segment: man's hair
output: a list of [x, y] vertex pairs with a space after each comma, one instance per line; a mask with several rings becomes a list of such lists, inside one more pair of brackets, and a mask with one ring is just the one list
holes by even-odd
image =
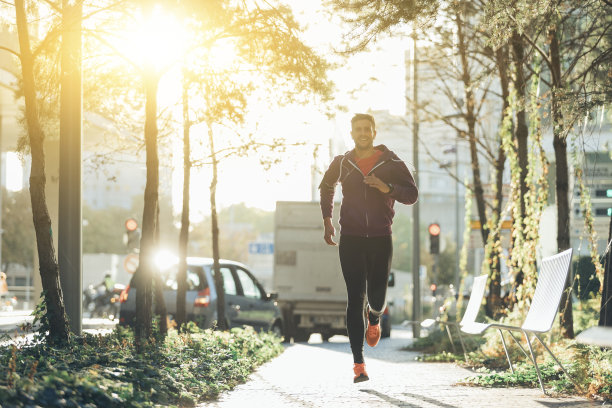
[[363, 120], [369, 120], [372, 126], [372, 130], [376, 129], [375, 121], [373, 116], [369, 114], [360, 113], [356, 113], [351, 120], [351, 127], [353, 127], [353, 126], [356, 121]]

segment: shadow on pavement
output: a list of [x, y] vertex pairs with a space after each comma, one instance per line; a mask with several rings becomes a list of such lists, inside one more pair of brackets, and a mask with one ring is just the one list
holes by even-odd
[[593, 407], [603, 405], [599, 403], [595, 402], [569, 401], [571, 402], [559, 401], [543, 401], [537, 400], [539, 401], [535, 401], [545, 407], [549, 407], [553, 408], [560, 407], [574, 407], [578, 408], [585, 407], [583, 408], [589, 407]]
[[[384, 361], [399, 363], [415, 362], [415, 357], [423, 353], [401, 350], [413, 341], [411, 338], [386, 338], [380, 340], [379, 344], [374, 349], [364, 344], [364, 353], [366, 359], [376, 359]], [[330, 351], [348, 354], [352, 353], [350, 347], [347, 336], [334, 336], [327, 342], [323, 342], [318, 334], [311, 335], [310, 342], [301, 342], [296, 344], [319, 348]]]
[[[384, 394], [378, 391], [373, 390], [369, 389], [361, 389], [360, 391], [373, 395], [387, 402], [396, 406], [403, 407], [422, 407], [422, 404], [416, 405], [398, 399]], [[402, 393], [405, 395], [413, 399], [433, 405], [437, 407], [448, 408], [457, 408], [456, 406], [450, 405], [428, 397], [422, 396], [416, 394], [406, 393]]]

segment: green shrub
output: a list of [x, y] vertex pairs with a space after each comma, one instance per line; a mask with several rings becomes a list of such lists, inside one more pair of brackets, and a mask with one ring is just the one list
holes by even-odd
[[250, 329], [234, 329], [230, 332], [205, 331], [182, 334], [172, 330], [163, 342], [153, 342], [136, 355], [132, 332], [123, 328], [117, 328], [108, 336], [86, 334], [72, 340], [67, 348], [54, 348], [41, 341], [20, 346], [4, 347], [0, 350], [0, 367], [10, 367], [7, 373], [0, 374], [0, 401], [9, 405], [139, 407], [158, 404], [192, 406], [244, 381], [254, 368], [281, 353], [283, 349], [279, 339], [271, 334], [259, 334]]

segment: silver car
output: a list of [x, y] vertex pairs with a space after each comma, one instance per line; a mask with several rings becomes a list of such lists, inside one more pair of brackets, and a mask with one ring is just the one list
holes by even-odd
[[[281, 335], [283, 327], [282, 316], [276, 304], [275, 297], [266, 293], [262, 286], [243, 264], [234, 261], [220, 260], [220, 271], [224, 281], [226, 309], [226, 320], [230, 328], [248, 325], [259, 331], [271, 331]], [[186, 320], [196, 322], [200, 328], [212, 328], [217, 320], [217, 295], [213, 275], [213, 259], [190, 257], [186, 260], [188, 265], [187, 278], [186, 307]], [[161, 268], [160, 272], [164, 283], [164, 298], [169, 318], [173, 319], [176, 313], [177, 285], [176, 277], [178, 268], [177, 262], [172, 262]], [[136, 289], [133, 278], [121, 297], [119, 325], [133, 326], [135, 317]]]

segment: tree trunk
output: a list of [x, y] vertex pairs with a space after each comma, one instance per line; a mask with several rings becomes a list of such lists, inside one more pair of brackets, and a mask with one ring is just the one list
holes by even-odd
[[[501, 307], [501, 253], [496, 250], [491, 256], [493, 257], [492, 274], [489, 281], [489, 292], [486, 299], [486, 315], [497, 320]], [[504, 121], [505, 115], [508, 114], [509, 102], [508, 50], [506, 46], [496, 49], [495, 55], [502, 94], [502, 115], [500, 123]], [[500, 142], [497, 159], [495, 163], [496, 197], [495, 196], [494, 218], [501, 222], [500, 217], [501, 217], [503, 201], [503, 176], [506, 158], [505, 152]], [[491, 237], [495, 243], [500, 240], [500, 232], [496, 232], [494, 237]]]
[[[602, 296], [599, 322], [599, 326], [605, 326], [612, 327], [612, 252], [608, 247], [606, 257], [604, 273]], [[610, 221], [608, 244], [612, 241], [612, 215]]]
[[45, 171], [45, 158], [43, 146], [44, 134], [39, 121], [34, 73], [34, 60], [31, 52], [24, 0], [15, 0], [17, 30], [20, 48], [26, 122], [31, 154], [30, 194], [39, 261], [43, 292], [45, 296], [47, 315], [49, 326], [49, 342], [53, 344], [66, 343], [69, 337], [69, 327], [65, 314], [65, 310], [59, 276], [59, 269], [53, 244], [51, 222], [47, 207], [45, 193], [46, 178]]
[[[160, 336], [164, 338], [167, 336], [168, 328], [168, 324], [167, 309], [163, 293], [164, 286], [165, 286], [159, 273], [157, 273], [157, 267], [153, 274], [154, 278], [155, 308], [155, 313], [159, 318], [159, 330]], [[159, 223], [160, 208], [158, 204], [157, 208], [156, 219], [155, 242], [155, 248], [159, 248], [160, 236], [160, 221]]]
[[[561, 64], [559, 50], [559, 45], [556, 28], [552, 27], [549, 31], [550, 45], [550, 66], [553, 85], [551, 95], [551, 106], [553, 122], [553, 144], [555, 152], [556, 168], [557, 227], [557, 244], [559, 252], [570, 248], [569, 215], [570, 217], [569, 204], [567, 149], [567, 143], [563, 133], [563, 118], [558, 98], [558, 94], [562, 88], [561, 75]], [[560, 306], [560, 313], [561, 335], [565, 338], [574, 338], [572, 305], [571, 298], [571, 272], [567, 278]]]
[[179, 268], [177, 276], [177, 283], [178, 285], [177, 292], [176, 320], [179, 331], [182, 327], [186, 322], [186, 314], [187, 266], [186, 257], [187, 259], [190, 219], [190, 174], [191, 170], [190, 149], [190, 130], [191, 124], [189, 118], [188, 78], [184, 78], [182, 101], [183, 105], [183, 138], [184, 168], [183, 191], [183, 198], [181, 220], [181, 228], [179, 236]]
[[479, 160], [476, 141], [475, 99], [472, 89], [473, 84], [471, 80], [467, 56], [467, 51], [463, 29], [463, 25], [459, 12], [456, 17], [458, 40], [458, 49], [461, 61], [462, 69], [462, 80], [464, 87], [464, 93], [466, 104], [466, 113], [465, 117], [468, 129], [467, 135], [470, 149], [472, 172], [474, 188], [474, 196], [476, 200], [478, 216], [481, 224], [481, 233], [483, 244], [487, 242], [489, 230], [488, 231], [484, 194], [480, 173]]
[[213, 175], [210, 187], [211, 217], [212, 240], [213, 256], [213, 265], [216, 291], [217, 293], [217, 325], [220, 330], [228, 330], [229, 328], [226, 320], [225, 305], [225, 297], [223, 277], [221, 275], [219, 261], [220, 256], [219, 251], [219, 232], [216, 205], [217, 170], [218, 164], [214, 147], [214, 142], [212, 126], [210, 123], [208, 126], [209, 140], [211, 151], [212, 165]]
[[517, 151], [520, 170], [520, 215], [523, 227], [524, 226], [525, 210], [525, 202], [524, 200], [528, 193], [528, 188], [526, 179], [528, 166], [528, 139], [529, 133], [525, 108], [526, 81], [523, 68], [524, 60], [524, 46], [522, 36], [515, 31], [512, 36], [511, 42], [512, 44], [513, 56], [515, 63], [515, 88], [517, 92], [519, 107], [516, 116], [516, 121], [515, 136], [518, 147]]
[[[518, 105], [516, 116], [516, 125], [514, 128], [514, 138], [518, 144], [517, 153], [520, 173], [519, 178], [520, 202], [519, 213], [523, 232], [525, 228], [524, 220], [526, 211], [525, 206], [525, 198], [528, 193], [528, 189], [526, 179], [528, 167], [528, 138], [529, 132], [525, 107], [525, 102], [526, 82], [523, 68], [524, 60], [524, 45], [522, 36], [515, 31], [512, 35], [511, 40], [512, 55], [515, 63], [515, 73], [514, 84], [518, 97]], [[519, 270], [514, 278], [512, 293], [517, 293], [518, 288], [522, 285], [524, 278], [523, 270]]]
[[145, 100], [145, 129], [144, 133], [145, 139], [147, 176], [145, 190], [141, 241], [140, 246], [140, 266], [136, 272], [138, 285], [136, 300], [136, 314], [135, 335], [137, 346], [141, 345], [151, 337], [152, 310], [152, 283], [154, 270], [155, 240], [156, 223], [158, 202], [159, 172], [159, 163], [157, 143], [158, 130], [157, 125], [157, 88], [159, 79], [154, 73], [153, 67], [149, 67], [144, 74]]

